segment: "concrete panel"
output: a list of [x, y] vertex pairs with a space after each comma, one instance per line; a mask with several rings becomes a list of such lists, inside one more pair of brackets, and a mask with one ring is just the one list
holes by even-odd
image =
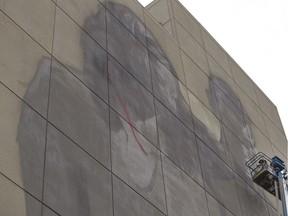
[[257, 86], [255, 86], [255, 89], [259, 105], [260, 105], [260, 108], [273, 122], [282, 133], [285, 134], [277, 108]]
[[58, 216], [58, 214], [49, 209], [49, 208], [45, 206], [41, 207], [43, 208], [42, 212], [43, 211], [42, 215], [45, 216]]
[[273, 124], [272, 120], [265, 115], [263, 115], [266, 127], [268, 131], [269, 138], [273, 145], [274, 144], [282, 154], [287, 155], [287, 140], [284, 134]]
[[108, 52], [130, 73], [145, 86], [148, 90], [152, 90], [150, 73], [149, 64], [148, 51], [146, 47], [141, 43], [113, 16], [109, 13], [108, 11], [106, 15], [107, 19], [107, 34]]
[[0, 9], [4, 12], [33, 38], [45, 48], [48, 52], [52, 52], [52, 46], [53, 30], [55, 10], [55, 5], [52, 1], [48, 0], [24, 0], [26, 1], [18, 0], [0, 0]]
[[191, 114], [189, 107], [188, 96], [186, 87], [183, 86], [171, 73], [165, 66], [152, 55], [150, 55], [150, 62], [152, 77], [154, 95], [181, 120], [191, 129], [193, 129], [192, 119]]
[[138, 82], [123, 68], [115, 61], [111, 58], [109, 58], [109, 76], [110, 86], [109, 84], [110, 103], [111, 107], [117, 111], [127, 121], [135, 127], [151, 142], [155, 145], [158, 145], [157, 140], [157, 134], [156, 123], [155, 110], [153, 100], [153, 95], [149, 92]]
[[249, 98], [239, 87], [237, 87], [239, 98], [241, 102], [241, 104], [245, 111], [245, 113], [244, 113], [248, 118], [250, 120], [256, 125], [256, 127], [260, 129], [263, 134], [265, 134], [265, 136], [268, 136], [267, 130], [266, 128], [262, 114], [262, 112], [254, 101]]
[[0, 171], [29, 192], [41, 200], [42, 189], [44, 158], [44, 152], [45, 138], [46, 124], [45, 120], [29, 107], [21, 102], [18, 98], [2, 85], [0, 85], [0, 122], [2, 122], [0, 129], [1, 144], [0, 147]]
[[171, 1], [174, 17], [189, 33], [189, 34], [193, 36], [199, 44], [203, 45], [203, 43], [200, 28], [197, 20], [183, 7], [179, 1], [173, 0]]
[[207, 60], [206, 54], [204, 48], [200, 45], [198, 43], [180, 24], [176, 21], [176, 26], [179, 43], [179, 44], [181, 48], [197, 65], [209, 76], [210, 74], [209, 66]]
[[180, 80], [184, 83], [185, 83], [185, 79], [182, 62], [181, 60], [179, 47], [175, 39], [170, 36], [166, 31], [161, 28], [151, 16], [148, 12], [144, 14], [145, 18], [145, 23], [147, 28], [147, 32], [148, 48], [153, 54], [166, 67]]
[[259, 192], [259, 188], [258, 187], [252, 180], [249, 169], [246, 167], [245, 163], [254, 156], [253, 148], [252, 148], [250, 144], [246, 145], [239, 140], [227, 127], [224, 127], [225, 136], [227, 143], [231, 160], [232, 168], [235, 172], [249, 184], [255, 191]]
[[[207, 93], [211, 87], [211, 82], [208, 77], [183, 51], [181, 51], [181, 53], [183, 64], [186, 80], [187, 88], [203, 103], [213, 112], [213, 110], [211, 106], [211, 100], [214, 101], [216, 100], [214, 94], [209, 94]], [[211, 97], [213, 98], [215, 99], [211, 99]]]
[[[269, 205], [267, 205], [268, 211], [270, 216], [278, 216], [278, 214], [276, 210], [272, 207]], [[281, 216], [283, 215], [282, 213]], [[281, 209], [280, 211], [282, 211]]]
[[163, 164], [163, 168], [167, 201], [168, 215], [183, 216], [197, 215], [198, 216], [209, 216], [207, 205], [204, 189], [200, 186], [182, 171], [173, 164], [169, 159], [162, 155]]
[[[66, 134], [73, 140], [107, 167], [110, 167], [110, 157], [109, 134], [108, 111], [108, 106], [101, 101], [97, 96], [60, 64], [56, 61], [53, 61], [51, 76], [49, 118], [51, 122]], [[78, 71], [74, 71], [75, 74]]]
[[166, 212], [165, 208], [164, 189], [162, 172], [161, 167], [160, 154], [159, 150], [155, 147], [147, 140], [137, 132], [123, 119], [111, 110], [110, 116], [111, 122], [111, 134], [112, 156], [112, 171], [135, 190], [143, 196], [164, 213]]
[[173, 33], [172, 22], [170, 21], [167, 22], [163, 25], [162, 26], [171, 36]]
[[219, 45], [210, 35], [207, 31], [202, 28], [201, 27], [201, 31], [205, 47], [206, 50], [216, 61], [224, 70], [231, 78], [232, 76], [232, 72], [231, 72], [228, 58], [224, 50]]
[[284, 162], [287, 168], [288, 161], [287, 158], [287, 154], [283, 153], [281, 153], [273, 144], [272, 146], [272, 150], [273, 148], [274, 155], [279, 155], [280, 157]]
[[[50, 69], [50, 58], [41, 59], [45, 56], [49, 56], [49, 54], [35, 42], [1, 12], [0, 13], [0, 27], [1, 31], [0, 38], [0, 81], [4, 84], [35, 109], [42, 115], [46, 117], [47, 113], [48, 90]], [[37, 88], [37, 92], [32, 90]], [[34, 84], [29, 85], [32, 81]]]
[[[41, 213], [41, 204], [38, 202], [31, 196], [26, 193], [13, 183], [1, 175], [0, 176], [0, 215], [11, 216], [39, 216]], [[30, 206], [32, 208], [26, 208], [26, 206]]]
[[247, 184], [240, 178], [236, 175], [236, 182], [238, 190], [239, 197], [243, 215], [248, 216], [268, 216], [268, 212], [266, 204], [264, 200], [261, 196], [257, 193]]
[[83, 49], [81, 45], [81, 34], [85, 34], [77, 24], [76, 24], [60, 9], [56, 7], [56, 14], [54, 40], [53, 56], [66, 65], [72, 68], [74, 68], [80, 71], [83, 71], [84, 63], [84, 56]]
[[176, 37], [174, 27], [174, 21], [171, 9], [171, 5], [170, 1], [166, 0], [155, 0], [148, 4], [145, 8], [149, 14], [153, 17], [154, 21], [155, 22], [159, 24], [159, 26], [160, 26], [169, 33], [171, 37], [175, 38]]
[[235, 103], [239, 108], [241, 108], [241, 104], [239, 99], [237, 95], [237, 90], [236, 85], [232, 78], [228, 75], [227, 74], [213, 58], [208, 54], [207, 53], [209, 65], [211, 70], [211, 74], [214, 75], [210, 77], [215, 84]]
[[208, 192], [220, 202], [235, 215], [241, 215], [241, 211], [237, 193], [233, 171], [219, 158], [202, 142], [198, 139], [197, 141], [198, 143], [201, 166], [204, 180], [205, 188]]
[[[56, 13], [56, 20], [53, 55], [58, 60], [63, 64], [76, 76], [80, 79], [94, 91], [98, 95], [106, 101], [108, 100], [107, 73], [107, 58], [106, 53], [101, 47], [64, 13], [61, 9], [57, 8]], [[90, 17], [89, 19], [97, 23], [98, 19], [97, 17]]]
[[235, 81], [240, 88], [253, 100], [253, 102], [257, 104], [258, 106], [258, 99], [257, 101], [256, 93], [254, 88], [254, 84], [252, 81], [238, 65], [231, 59], [229, 59], [232, 73]]
[[[253, 136], [252, 141], [253, 139], [252, 145], [256, 154], [258, 152], [262, 152], [264, 153], [270, 157], [272, 158], [274, 156], [271, 143], [267, 137], [252, 123], [250, 123], [252, 135]], [[246, 122], [250, 121], [246, 119]]]
[[106, 3], [106, 8], [131, 32], [138, 40], [146, 46], [147, 44], [146, 33], [146, 29], [144, 23], [144, 9], [140, 3], [136, 0], [107, 0]]
[[153, 206], [138, 194], [126, 185], [118, 178], [115, 176], [113, 176], [113, 184], [114, 206], [114, 215], [117, 216], [145, 216], [149, 215], [154, 216], [163, 216], [165, 215], [158, 210], [158, 209]]
[[[215, 85], [216, 95], [222, 121], [246, 146], [249, 146], [252, 142], [251, 128], [249, 124], [245, 121], [244, 116], [244, 115], [234, 103], [216, 86]], [[225, 87], [226, 91], [225, 92], [230, 92], [230, 94], [234, 99], [235, 100], [233, 101], [238, 100], [236, 95], [231, 90], [229, 91], [229, 87], [223, 82], [221, 80], [217, 80], [217, 82], [221, 82], [222, 87], [223, 86], [227, 86]]]
[[147, 7], [144, 8], [161, 24], [159, 25], [162, 25], [169, 21], [171, 18], [169, 11], [168, 2], [167, 0], [159, 0], [154, 3], [155, 2], [151, 2]]
[[[270, 216], [274, 216], [273, 215], [274, 212], [271, 210], [273, 209], [275, 212], [274, 208], [275, 209], [277, 209], [276, 199], [275, 196], [274, 196], [267, 192], [263, 189], [263, 193], [265, 194], [265, 198], [267, 203], [266, 203], [269, 214]], [[278, 205], [280, 212], [280, 214], [283, 215], [282, 206], [281, 200], [280, 199]], [[269, 209], [269, 207], [271, 208], [273, 208], [271, 209]], [[271, 206], [273, 207], [270, 207]], [[272, 212], [272, 215], [271, 214]]]
[[44, 194], [44, 203], [45, 203], [61, 215], [78, 215], [95, 215], [112, 216], [112, 201], [111, 178], [111, 173], [73, 143], [59, 131], [49, 124], [47, 135], [47, 145], [45, 169]]
[[194, 120], [194, 124], [195, 130], [196, 135], [219, 155], [222, 159], [226, 161], [226, 163], [230, 164], [230, 161], [225, 140], [224, 136], [223, 131], [222, 125], [218, 118], [205, 107], [193, 94], [189, 92], [189, 94], [190, 104]]
[[103, 6], [96, 0], [84, 0], [80, 1], [62, 0], [57, 0], [57, 5], [62, 9], [80, 26], [95, 40], [103, 47], [106, 47], [106, 31], [105, 14], [105, 10]]
[[[221, 216], [269, 216], [274, 216], [275, 198], [253, 183], [244, 163], [260, 150], [269, 156], [278, 155], [287, 162], [287, 140], [276, 108], [219, 45], [183, 7], [177, 0], [155, 0], [153, 11], [162, 22], [162, 26], [135, 0], [38, 0], [28, 0], [24, 3], [16, 0], [0, 0], [0, 70], [0, 167], [0, 215], [41, 216], [72, 215], [135, 216], [139, 215], [170, 216]], [[163, 9], [166, 13], [157, 13], [156, 8]], [[173, 32], [174, 37], [165, 31]]]
[[162, 152], [164, 152], [166, 156], [186, 172], [186, 173], [200, 184], [203, 185], [203, 181], [200, 166], [197, 144], [195, 138], [195, 134], [186, 127], [166, 108], [160, 103], [156, 101], [157, 120], [158, 126], [159, 140]]
[[206, 192], [207, 199], [210, 215], [217, 216], [233, 216], [231, 212], [229, 212], [226, 208], [210, 195], [207, 193]]

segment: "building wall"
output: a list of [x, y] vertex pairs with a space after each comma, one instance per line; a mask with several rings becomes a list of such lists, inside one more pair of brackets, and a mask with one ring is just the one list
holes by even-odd
[[108, 1], [86, 0], [81, 1], [65, 0], [0, 0], [0, 138], [0, 215], [42, 216], [69, 215], [133, 216], [138, 215], [253, 216], [275, 216], [276, 200], [252, 182], [244, 163], [260, 150], [270, 156], [277, 155], [286, 160], [287, 142], [276, 107], [209, 34], [176, 0], [169, 1], [170, 18], [173, 34], [169, 34], [136, 0], [112, 0]]
[[150, 13], [148, 14], [152, 15], [158, 22], [168, 33], [174, 37], [175, 37], [175, 20], [173, 16], [173, 12], [172, 8], [171, 1], [165, 0], [154, 0], [148, 5], [144, 8]]

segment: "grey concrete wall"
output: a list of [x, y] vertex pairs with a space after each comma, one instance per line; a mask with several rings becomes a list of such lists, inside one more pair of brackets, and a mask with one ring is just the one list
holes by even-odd
[[276, 200], [252, 182], [244, 163], [257, 152], [262, 151], [270, 156], [277, 155], [286, 160], [286, 139], [277, 110], [264, 94], [197, 21], [176, 1], [170, 1], [177, 37], [173, 37], [135, 0], [112, 0], [108, 1], [86, 0], [81, 1], [63, 0], [0, 0], [0, 215], [11, 216], [99, 215], [104, 216], [167, 215], [194, 216], [275, 216]]
[[175, 37], [175, 22], [174, 20], [173, 13], [170, 0], [155, 0], [153, 1], [144, 8], [149, 12], [149, 14], [153, 16], [158, 23], [172, 36]]

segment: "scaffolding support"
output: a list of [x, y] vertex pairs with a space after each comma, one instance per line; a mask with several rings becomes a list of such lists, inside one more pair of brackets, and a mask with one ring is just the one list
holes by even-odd
[[275, 196], [276, 202], [277, 216], [280, 216], [279, 203], [279, 198], [278, 200], [279, 194], [277, 181], [275, 179], [274, 184], [274, 185], [276, 193], [276, 198]]
[[287, 216], [287, 211], [288, 201], [287, 197], [288, 199], [287, 184], [287, 172], [284, 170], [278, 173], [278, 178], [280, 187], [280, 191], [282, 203], [283, 212], [283, 216]]

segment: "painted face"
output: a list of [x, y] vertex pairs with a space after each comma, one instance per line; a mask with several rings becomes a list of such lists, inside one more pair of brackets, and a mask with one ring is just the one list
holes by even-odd
[[[141, 191], [152, 191], [157, 177], [157, 174], [159, 178], [159, 154], [154, 146], [142, 137], [137, 130], [148, 137], [153, 142], [157, 136], [156, 131], [156, 121], [155, 112], [151, 112], [153, 109], [152, 96], [138, 83], [128, 77], [123, 79], [123, 73], [127, 73], [114, 61], [111, 58], [108, 62], [108, 69], [110, 84], [111, 96], [126, 122], [121, 117], [118, 122], [119, 130], [112, 130], [112, 140], [117, 139], [114, 143], [115, 151], [120, 157], [115, 157], [122, 161], [128, 175], [128, 181], [132, 181]], [[107, 18], [107, 32], [108, 48], [118, 61], [134, 76], [147, 88], [149, 89], [151, 85], [151, 76], [149, 66], [149, 60], [146, 45], [146, 30], [142, 21], [129, 9], [121, 5], [108, 2], [108, 7], [115, 17], [109, 16]], [[115, 18], [116, 17], [124, 23], [125, 27]], [[129, 31], [133, 33], [133, 37]], [[116, 124], [111, 128], [115, 128]]]
[[[159, 152], [149, 141], [157, 145], [157, 139], [156, 120], [153, 102], [153, 97], [147, 90], [151, 90], [151, 76], [149, 66], [149, 60], [147, 46], [146, 29], [142, 21], [128, 8], [122, 5], [110, 2], [106, 2], [106, 6], [110, 13], [106, 12], [107, 40], [107, 49], [111, 56], [108, 56], [108, 68], [109, 92], [110, 105], [120, 115], [113, 115], [111, 126], [112, 154], [112, 169], [117, 170], [127, 177], [129, 181], [141, 190], [152, 191], [158, 173], [159, 178]], [[86, 67], [85, 75], [87, 80], [91, 80], [96, 84], [105, 80], [105, 74], [102, 73], [103, 69], [103, 62], [107, 62], [106, 57], [102, 56], [90, 48], [89, 39], [82, 36], [82, 44], [85, 55], [85, 64], [94, 66], [92, 67]], [[98, 15], [87, 18], [84, 25], [90, 28], [85, 28], [90, 35], [102, 34], [100, 33], [106, 30], [99, 28]], [[103, 13], [104, 7], [97, 14]], [[143, 139], [142, 133], [149, 140]], [[134, 76], [138, 81], [133, 78]]]
[[[137, 93], [133, 96], [132, 89], [136, 89], [138, 86], [128, 79], [123, 79], [123, 73], [128, 73], [120, 66], [119, 68], [118, 62], [147, 88], [151, 85], [150, 80], [147, 81], [147, 77], [153, 76], [154, 95], [158, 93], [162, 95], [161, 101], [171, 110], [176, 113], [181, 113], [180, 115], [189, 117], [191, 112], [187, 101], [183, 95], [178, 80], [173, 78], [167, 74], [167, 70], [176, 76], [174, 68], [150, 31], [146, 29], [143, 23], [131, 10], [124, 6], [107, 1], [107, 7], [113, 15], [107, 15], [107, 47], [109, 52], [113, 54], [113, 59], [108, 56], [108, 76], [110, 84], [110, 95], [123, 118], [133, 127], [124, 127], [124, 123], [113, 131], [114, 136], [119, 136], [119, 140], [122, 140], [123, 144], [117, 143], [119, 152], [131, 178], [135, 182], [145, 188], [152, 180], [155, 173], [148, 169], [141, 166], [137, 168], [135, 161], [141, 161], [142, 158], [145, 165], [148, 156], [145, 153], [144, 148], [135, 135], [135, 128], [141, 132], [149, 130], [155, 137], [156, 129], [154, 112], [149, 113], [146, 110], [148, 103], [145, 96], [145, 89], [137, 89]], [[208, 97], [214, 99], [210, 100], [211, 106], [214, 110], [218, 109], [225, 114], [234, 131], [239, 136], [248, 141], [244, 143], [250, 143], [251, 135], [250, 126], [240, 119], [234, 107], [230, 106], [229, 100], [222, 95], [223, 92], [216, 91], [210, 85], [210, 91], [207, 91]], [[206, 118], [205, 113], [195, 109], [192, 114], [195, 120], [194, 124], [199, 124], [201, 129], [200, 133], [207, 137], [206, 142], [214, 142], [216, 146], [223, 138], [221, 122], [214, 122]], [[211, 76], [210, 79], [222, 87], [230, 97], [239, 102], [239, 100], [232, 90], [224, 81], [217, 77]], [[86, 56], [92, 55], [88, 59], [98, 59], [94, 62], [101, 62], [101, 56], [87, 49]], [[252, 147], [247, 145], [243, 150], [243, 154], [248, 157]], [[175, 148], [167, 150], [168, 154], [175, 155]], [[93, 33], [98, 26], [91, 25], [91, 30]], [[156, 167], [157, 161], [155, 158], [153, 166], [149, 165], [148, 167]], [[215, 95], [219, 98], [218, 105], [215, 100]], [[181, 151], [177, 153], [185, 156], [185, 152]], [[160, 114], [156, 118], [166, 118]], [[147, 56], [147, 45], [150, 47]], [[120, 20], [125, 26], [125, 27], [118, 21]], [[90, 23], [97, 23], [95, 20]], [[136, 170], [140, 171], [136, 175]], [[143, 131], [139, 128], [145, 128]], [[121, 118], [120, 122], [124, 122]], [[195, 159], [191, 159], [191, 163]], [[131, 36], [132, 33], [135, 37]], [[123, 131], [125, 131], [125, 137]]]
[[[189, 127], [189, 121], [203, 114], [193, 115], [182, 91], [179, 82], [174, 76], [176, 74], [172, 65], [152, 34], [138, 17], [128, 8], [122, 5], [107, 1], [106, 6], [113, 15], [106, 13], [106, 26], [101, 22], [101, 17], [105, 16], [105, 11], [103, 7], [95, 14], [87, 18], [84, 25], [84, 29], [90, 36], [83, 34], [81, 40], [84, 56], [84, 62], [82, 75], [74, 69], [66, 66], [70, 72], [64, 72], [66, 69], [58, 63], [53, 62], [51, 79], [53, 84], [51, 94], [54, 98], [49, 107], [51, 113], [57, 113], [55, 123], [60, 129], [64, 121], [69, 130], [65, 131], [72, 139], [81, 144], [83, 149], [88, 151], [105, 165], [110, 164], [106, 160], [109, 156], [109, 124], [107, 106], [83, 85], [72, 76], [71, 72], [94, 91], [101, 96], [107, 94], [106, 102], [112, 107], [110, 114], [110, 131], [112, 147], [112, 170], [118, 175], [133, 184], [138, 189], [145, 192], [151, 192], [158, 180], [163, 182], [159, 150], [155, 147], [159, 147], [155, 115], [154, 96], [170, 110]], [[181, 140], [182, 145], [175, 142], [174, 146], [166, 146], [166, 152], [169, 158], [178, 157], [174, 160], [180, 164], [186, 164], [189, 168], [191, 164], [197, 164], [198, 158], [191, 157], [191, 151], [197, 152], [192, 145], [187, 147], [186, 143], [190, 142], [191, 134]], [[37, 124], [29, 120], [28, 112], [23, 107], [22, 120], [19, 124], [18, 138], [24, 143], [37, 136], [33, 128], [37, 128]], [[248, 137], [250, 130], [248, 125], [239, 125], [234, 113], [224, 99], [219, 101], [220, 110], [226, 112], [241, 137]], [[214, 142], [218, 142], [222, 135], [221, 129], [211, 131], [207, 122], [199, 121], [194, 123], [203, 125], [201, 133]], [[82, 176], [77, 180], [77, 170], [69, 163], [70, 170], [63, 180], [74, 181], [68, 176], [72, 173], [79, 185], [89, 174], [82, 165], [75, 162]], [[39, 66], [36, 78], [31, 83], [29, 89], [26, 93], [26, 98], [33, 98], [40, 80], [43, 76], [48, 77]], [[106, 52], [100, 48], [95, 49], [95, 43], [90, 37], [107, 40], [108, 59]], [[69, 154], [60, 157], [56, 150], [50, 154], [57, 161], [65, 160], [71, 162]], [[163, 113], [157, 111], [157, 119], [165, 123], [166, 117]], [[80, 191], [88, 199], [87, 187]], [[32, 132], [27, 136], [26, 127], [30, 127]], [[24, 154], [23, 164], [27, 165]], [[211, 90], [208, 94], [216, 94]], [[160, 133], [165, 134], [164, 128]], [[60, 162], [56, 165], [66, 164]], [[68, 185], [65, 190], [69, 191]]]

